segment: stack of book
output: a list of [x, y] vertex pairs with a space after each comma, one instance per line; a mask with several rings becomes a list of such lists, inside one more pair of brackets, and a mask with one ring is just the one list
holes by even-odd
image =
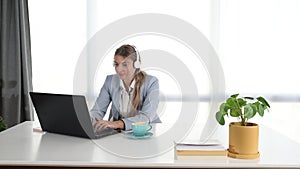
[[180, 159], [197, 159], [197, 157], [208, 156], [219, 156], [226, 157], [227, 155], [227, 150], [219, 141], [215, 140], [210, 140], [205, 142], [197, 141], [188, 141], [177, 143], [175, 143], [175, 148], [174, 146], [175, 154], [175, 159], [179, 160]]

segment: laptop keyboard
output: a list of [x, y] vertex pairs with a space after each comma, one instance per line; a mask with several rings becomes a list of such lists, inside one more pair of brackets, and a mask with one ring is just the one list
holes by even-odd
[[95, 131], [95, 134], [96, 138], [99, 138], [115, 134], [120, 133], [118, 131], [111, 128], [106, 128], [101, 130]]

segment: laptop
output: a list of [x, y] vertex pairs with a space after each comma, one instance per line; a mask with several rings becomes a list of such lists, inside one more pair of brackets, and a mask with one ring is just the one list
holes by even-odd
[[80, 137], [95, 139], [115, 134], [120, 132], [119, 130], [115, 130], [111, 128], [107, 128], [100, 130], [95, 131], [93, 127], [90, 115], [87, 106], [85, 97], [80, 95], [75, 95], [57, 94], [47, 93], [29, 92], [32, 101], [35, 109], [43, 131], [49, 132]]

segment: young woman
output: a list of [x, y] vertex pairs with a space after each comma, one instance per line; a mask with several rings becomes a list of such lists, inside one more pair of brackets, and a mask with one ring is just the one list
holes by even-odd
[[[154, 123], [161, 122], [156, 112], [159, 104], [159, 83], [157, 78], [147, 74], [143, 71], [140, 70], [140, 62], [141, 62], [139, 54], [135, 47], [130, 45], [124, 45], [115, 50], [114, 60], [115, 74], [107, 76], [99, 95], [93, 107], [90, 112], [91, 116], [95, 121], [94, 126], [95, 129], [102, 129], [108, 127], [116, 129], [130, 130], [132, 122], [149, 122]], [[112, 102], [109, 118], [108, 120], [103, 120], [108, 107], [111, 102]]]

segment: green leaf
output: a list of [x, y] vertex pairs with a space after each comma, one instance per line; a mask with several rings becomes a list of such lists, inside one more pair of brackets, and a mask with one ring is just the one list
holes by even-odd
[[220, 111], [223, 112], [225, 111], [225, 107], [226, 103], [222, 103], [219, 108]]
[[226, 102], [229, 108], [231, 109], [235, 108], [239, 108], [236, 102], [236, 99], [234, 98], [228, 98]]
[[238, 99], [237, 100], [240, 108], [241, 107], [242, 107], [246, 105], [246, 101], [240, 98]]
[[255, 116], [258, 111], [258, 109], [256, 105], [254, 104], [250, 104], [250, 105], [253, 110], [253, 114], [250, 118], [249, 116], [249, 119]]
[[216, 119], [220, 125], [224, 125], [225, 124], [225, 120], [223, 115], [222, 112], [218, 111], [216, 114]]
[[260, 96], [261, 97], [257, 97], [256, 99], [265, 105], [269, 108], [270, 108], [270, 106], [268, 102], [262, 97]]
[[222, 113], [222, 116], [228, 115], [227, 110], [229, 109], [226, 107], [226, 103], [222, 103], [219, 108], [219, 112]]
[[258, 106], [258, 113], [262, 118], [264, 115], [264, 109], [262, 105], [260, 103]]
[[3, 121], [3, 119], [0, 115], [0, 131], [2, 131], [6, 129], [6, 126]]
[[263, 110], [268, 110], [269, 111], [268, 107], [266, 106], [268, 105], [262, 104], [261, 104], [263, 108]]
[[227, 113], [230, 108], [230, 107], [226, 102], [225, 105], [224, 110], [226, 113], [227, 115]]
[[235, 94], [230, 96], [232, 98], [238, 98], [236, 97], [240, 94]]
[[259, 103], [257, 102], [250, 104], [254, 112], [258, 112], [258, 107]]
[[252, 97], [243, 97], [246, 99], [250, 100], [254, 100], [254, 98]]
[[237, 117], [241, 115], [239, 111], [239, 109], [230, 109], [230, 115], [233, 117]]
[[250, 104], [246, 104], [248, 105], [245, 105], [244, 110], [244, 117], [248, 119], [252, 118], [254, 115], [255, 115], [253, 110]]

